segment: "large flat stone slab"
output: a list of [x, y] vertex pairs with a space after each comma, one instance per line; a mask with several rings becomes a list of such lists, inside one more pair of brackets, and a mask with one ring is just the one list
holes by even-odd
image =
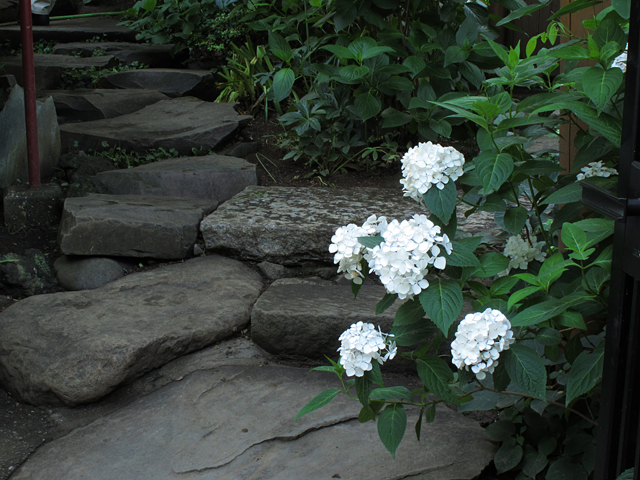
[[75, 124], [66, 124], [61, 127], [61, 136], [63, 149], [70, 150], [77, 141], [77, 150], [103, 150], [103, 142], [107, 142], [110, 146], [116, 146], [142, 153], [151, 149], [164, 148], [168, 150], [173, 148], [182, 155], [186, 155], [194, 149], [212, 150], [236, 131], [240, 125], [250, 121], [251, 117], [238, 114], [234, 108], [235, 104], [206, 102], [190, 97], [160, 101], [133, 113], [115, 118]]
[[98, 120], [112, 118], [135, 112], [163, 100], [168, 100], [167, 96], [159, 92], [151, 90], [115, 89], [81, 89], [77, 90], [46, 90], [38, 93], [42, 96], [52, 96], [60, 124]]
[[350, 285], [337, 285], [315, 284], [301, 280], [278, 280], [271, 285], [257, 301], [252, 312], [251, 335], [254, 342], [269, 352], [278, 355], [286, 355], [316, 358], [334, 354], [340, 345], [339, 336], [353, 324], [359, 321], [380, 326], [383, 332], [390, 332], [396, 311], [402, 303], [400, 301], [380, 315], [375, 315], [375, 307], [385, 294], [384, 287], [376, 285], [363, 285], [355, 301]]
[[232, 335], [248, 324], [251, 308], [263, 286], [260, 276], [241, 263], [221, 257], [209, 256], [163, 267], [147, 272], [130, 275], [95, 290], [32, 296], [4, 310], [0, 315], [0, 384], [24, 401], [37, 405], [59, 404], [74, 405], [94, 401], [104, 396], [121, 384], [129, 382], [149, 370], [159, 367], [180, 356], [220, 341]]
[[215, 76], [208, 70], [182, 69], [171, 69], [151, 68], [147, 69], [118, 72], [106, 75], [100, 78], [98, 84], [100, 88], [116, 88], [139, 89], [156, 90], [172, 97], [193, 96], [207, 100], [214, 100], [218, 94], [218, 88], [215, 84]]
[[[62, 55], [44, 54], [34, 54], [34, 58], [36, 91], [55, 89], [58, 88], [61, 82], [63, 72], [67, 71], [88, 69], [93, 67], [98, 68], [104, 68], [114, 66], [117, 62], [116, 58], [110, 55], [86, 58]], [[14, 75], [21, 86], [24, 86], [22, 68], [22, 56], [0, 57], [0, 64], [4, 64], [4, 72]]]
[[321, 188], [266, 187], [255, 186], [246, 189], [203, 220], [201, 229], [208, 249], [227, 252], [246, 260], [267, 261], [285, 265], [294, 265], [312, 261], [333, 263], [333, 256], [328, 250], [333, 235], [338, 227], [352, 223], [360, 225], [372, 214], [387, 216], [388, 220], [409, 218], [415, 214], [425, 214], [425, 210], [414, 201], [402, 196], [402, 192], [397, 190], [368, 188], [345, 190]]
[[204, 215], [214, 210], [218, 203], [214, 200], [204, 200], [175, 197], [126, 195], [121, 196], [96, 194], [85, 197], [66, 198], [58, 235], [58, 244], [65, 255], [123, 256], [128, 257], [148, 257], [164, 259], [184, 259], [190, 252], [197, 238], [199, 224]]
[[336, 386], [337, 379], [329, 374], [307, 375], [307, 369], [272, 366], [232, 365], [194, 372], [41, 448], [17, 470], [11, 479], [74, 480], [89, 478], [96, 480], [127, 479], [146, 480], [192, 479], [267, 480], [315, 480], [337, 478], [345, 480], [370, 480], [412, 478], [420, 480], [439, 480], [470, 479], [476, 477], [491, 460], [496, 448], [484, 435], [480, 426], [446, 407], [438, 406], [435, 422], [422, 426], [422, 440], [417, 442], [413, 429], [419, 411], [408, 408], [408, 428], [394, 461], [379, 440], [375, 423], [360, 424], [357, 420], [359, 403], [339, 395], [329, 406], [293, 421], [295, 415], [301, 407], [323, 389]]
[[[79, 42], [92, 39], [97, 36], [104, 40], [112, 41], [135, 42], [136, 32], [126, 27], [117, 25], [122, 21], [118, 18], [101, 16], [89, 18], [77, 18], [51, 21], [49, 26], [33, 26], [33, 35], [34, 41], [41, 40], [54, 40], [58, 42]], [[7, 40], [16, 46], [20, 44], [20, 28], [18, 24], [0, 27], [0, 40]]]
[[177, 158], [144, 165], [129, 169], [114, 170], [100, 173], [96, 176], [104, 185], [108, 193], [120, 195], [127, 194], [176, 196], [192, 198], [213, 199], [221, 203], [231, 198], [243, 190], [248, 186], [257, 184], [256, 166], [242, 159], [228, 156], [216, 155]]
[[90, 57], [94, 56], [96, 51], [101, 51], [114, 56], [124, 64], [129, 65], [135, 62], [151, 67], [178, 67], [179, 63], [170, 55], [170, 51], [174, 45], [170, 44], [161, 45], [157, 44], [145, 44], [125, 42], [73, 42], [69, 43], [60, 43], [54, 46], [53, 53], [59, 55], [77, 55], [83, 57]]

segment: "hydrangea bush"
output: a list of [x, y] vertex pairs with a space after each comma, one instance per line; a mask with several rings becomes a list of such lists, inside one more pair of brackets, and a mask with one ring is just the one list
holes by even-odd
[[[431, 102], [476, 125], [479, 155], [468, 160], [451, 147], [424, 142], [408, 150], [402, 160], [404, 194], [425, 206], [425, 213], [409, 219], [386, 219], [377, 212], [360, 226], [350, 225], [337, 229], [330, 247], [339, 270], [353, 281], [355, 295], [366, 276], [375, 273], [387, 291], [375, 310], [379, 314], [401, 300], [391, 332], [383, 333], [373, 325], [355, 324], [341, 336], [340, 361], [316, 369], [339, 376], [343, 387], [322, 392], [298, 413], [298, 417], [326, 405], [340, 392], [361, 402], [360, 422], [377, 421], [381, 440], [393, 456], [406, 430], [405, 408], [420, 408], [416, 433], [420, 439], [423, 422], [434, 422], [437, 403], [446, 402], [461, 411], [500, 408], [500, 419], [486, 429], [487, 436], [501, 444], [494, 460], [497, 472], [520, 471], [518, 478], [585, 479], [592, 477], [604, 350], [604, 331], [611, 265], [613, 222], [580, 205], [582, 182], [594, 182], [601, 188], [614, 187], [621, 132], [624, 72], [619, 68], [620, 56], [626, 48], [626, 19], [612, 7], [583, 24], [590, 33], [582, 42], [555, 19], [545, 33], [533, 38], [522, 53], [519, 46], [508, 51], [488, 38], [485, 43], [503, 62], [477, 95], [453, 94], [444, 102]], [[579, 151], [570, 172], [559, 165], [557, 152], [532, 148], [533, 141], [545, 135], [557, 135], [558, 125], [568, 122], [585, 125], [575, 141]], [[422, 386], [412, 392], [403, 387], [385, 387], [379, 366], [395, 357], [397, 347], [399, 356], [414, 362]], [[504, 233], [501, 237], [471, 236], [457, 229], [457, 205], [468, 215], [480, 211], [491, 212]], [[512, 94], [515, 86], [535, 87], [545, 90], [518, 101]], [[459, 320], [465, 299], [475, 310]], [[577, 67], [578, 60], [591, 57], [597, 66]], [[565, 61], [563, 75], [549, 75]], [[569, 42], [556, 45], [558, 35], [567, 35]], [[547, 46], [534, 54], [539, 40]]]

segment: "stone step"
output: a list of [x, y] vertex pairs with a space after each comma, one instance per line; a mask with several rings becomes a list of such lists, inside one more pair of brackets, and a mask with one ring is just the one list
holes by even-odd
[[190, 97], [160, 101], [133, 113], [114, 118], [74, 124], [66, 124], [60, 127], [63, 152], [73, 149], [88, 150], [104, 150], [103, 142], [141, 153], [162, 147], [167, 150], [174, 149], [181, 155], [190, 154], [193, 149], [213, 150], [222, 142], [231, 136], [241, 125], [250, 121], [252, 117], [238, 114], [234, 108], [235, 104], [206, 102]]
[[126, 169], [106, 171], [97, 174], [97, 179], [103, 183], [108, 193], [119, 195], [151, 195], [172, 196], [215, 200], [220, 204], [229, 199], [251, 185], [257, 185], [256, 166], [243, 159], [219, 155], [177, 158]]
[[58, 241], [61, 251], [67, 255], [134, 257], [146, 257], [162, 259], [183, 259], [191, 253], [198, 236], [198, 227], [203, 216], [217, 208], [217, 202], [213, 200], [144, 195], [99, 195], [95, 194], [84, 197], [66, 198], [58, 234]]
[[114, 56], [124, 64], [129, 65], [135, 62], [151, 67], [158, 68], [170, 68], [174, 67], [178, 68], [181, 66], [180, 62], [173, 58], [170, 53], [173, 44], [160, 45], [123, 42], [73, 42], [71, 43], [61, 43], [54, 46], [53, 53], [59, 55], [74, 55], [84, 57], [90, 57], [94, 56], [96, 51], [102, 51]]
[[97, 85], [101, 88], [119, 88], [155, 90], [172, 97], [192, 96], [210, 101], [214, 100], [218, 95], [218, 88], [215, 83], [215, 76], [208, 70], [153, 68], [125, 71], [109, 74], [100, 78]]
[[298, 279], [284, 279], [275, 281], [259, 298], [252, 311], [251, 332], [253, 341], [272, 354], [322, 359], [326, 355], [333, 355], [340, 345], [339, 336], [353, 324], [359, 321], [380, 326], [383, 332], [390, 332], [395, 314], [402, 302], [398, 302], [380, 315], [375, 314], [376, 305], [385, 294], [384, 286], [363, 284], [355, 300], [350, 285], [320, 284]]
[[117, 117], [138, 111], [145, 107], [167, 99], [166, 95], [154, 90], [124, 89], [81, 89], [77, 90], [44, 90], [37, 93], [41, 97], [52, 96], [60, 124], [83, 122]]
[[[102, 17], [77, 18], [66, 20], [57, 20], [51, 21], [49, 26], [33, 26], [33, 35], [34, 41], [43, 40], [52, 40], [60, 42], [78, 42], [90, 40], [97, 36], [104, 41], [135, 42], [136, 32], [126, 27], [117, 25], [122, 21], [118, 18], [101, 16]], [[20, 28], [18, 24], [0, 27], [0, 41], [9, 41], [13, 45], [17, 46], [21, 43]]]
[[216, 256], [208, 256], [127, 276], [94, 290], [32, 296], [13, 305], [0, 313], [0, 383], [20, 400], [36, 405], [76, 405], [98, 400], [120, 385], [185, 354], [216, 343], [238, 332], [249, 323], [251, 308], [264, 286], [260, 275], [239, 262]]
[[[117, 59], [111, 55], [106, 55], [95, 57], [83, 58], [64, 55], [42, 54], [34, 54], [35, 77], [36, 87], [36, 91], [56, 89], [60, 86], [63, 72], [88, 69], [93, 67], [98, 68], [107, 68], [117, 65]], [[23, 86], [22, 60], [21, 56], [0, 57], [0, 64], [4, 64], [4, 69], [6, 73], [14, 75], [21, 86]]]
[[[223, 345], [217, 357], [211, 352], [175, 367], [158, 372], [152, 381], [147, 381], [145, 392], [133, 401], [120, 401], [117, 409], [106, 407], [107, 413], [38, 449], [11, 476], [12, 480], [77, 480], [88, 478], [95, 480], [131, 479], [142, 480], [212, 479], [227, 480], [318, 480], [337, 478], [345, 480], [370, 480], [411, 478], [426, 480], [467, 480], [477, 477], [492, 459], [496, 448], [477, 423], [442, 405], [437, 406], [434, 423], [422, 423], [421, 441], [417, 441], [413, 427], [418, 420], [419, 408], [407, 406], [407, 430], [394, 459], [379, 440], [375, 421], [360, 424], [357, 419], [361, 404], [340, 394], [329, 405], [294, 421], [295, 414], [312, 398], [325, 389], [340, 387], [337, 379], [333, 374], [315, 372], [308, 376], [308, 369], [264, 364], [264, 360], [253, 357], [241, 364], [230, 355], [239, 348]], [[401, 381], [385, 377], [386, 386], [397, 386]], [[402, 383], [410, 389], [416, 385], [403, 378]]]

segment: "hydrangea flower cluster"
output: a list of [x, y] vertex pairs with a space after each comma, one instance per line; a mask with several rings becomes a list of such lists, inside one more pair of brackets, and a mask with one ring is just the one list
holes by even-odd
[[353, 376], [362, 377], [365, 371], [370, 371], [372, 368], [372, 361], [375, 360], [381, 365], [386, 361], [394, 358], [397, 352], [396, 343], [388, 339], [394, 335], [382, 333], [378, 327], [377, 331], [373, 324], [360, 322], [351, 325], [349, 329], [343, 332], [339, 338], [341, 345], [338, 351], [340, 354], [340, 364], [345, 368], [347, 376]]
[[597, 176], [598, 177], [608, 177], [612, 175], [618, 175], [617, 169], [609, 168], [604, 166], [602, 160], [597, 162], [591, 162], [586, 166], [581, 168], [582, 173], [577, 174], [576, 179], [579, 181], [588, 178]]
[[498, 364], [498, 359], [502, 351], [509, 349], [510, 344], [515, 341], [509, 320], [500, 311], [488, 308], [483, 312], [467, 314], [458, 327], [454, 340], [451, 345], [452, 361], [459, 369], [471, 370], [479, 381], [484, 379], [487, 373], [493, 373], [494, 369]]
[[530, 261], [536, 260], [542, 262], [546, 256], [546, 252], [542, 252], [542, 247], [544, 246], [544, 242], [540, 242], [533, 246], [532, 246], [520, 236], [511, 236], [508, 240], [503, 251], [504, 255], [509, 257], [509, 264], [505, 274], [509, 272], [512, 268], [526, 270]]
[[399, 181], [403, 186], [404, 195], [421, 202], [422, 196], [434, 185], [441, 191], [450, 180], [454, 181], [463, 175], [464, 156], [452, 147], [446, 147], [430, 142], [417, 144], [418, 146], [409, 149], [402, 159], [402, 170], [403, 178]]
[[414, 215], [413, 219], [400, 221], [393, 220], [381, 234], [384, 240], [381, 244], [368, 251], [365, 255], [370, 267], [370, 271], [377, 274], [388, 293], [396, 293], [400, 299], [412, 298], [428, 287], [429, 283], [424, 277], [430, 265], [442, 270], [446, 267], [446, 258], [442, 254], [441, 246], [449, 255], [452, 250], [451, 242], [446, 234], [440, 235], [440, 228], [423, 215]]
[[624, 72], [626, 72], [628, 55], [628, 43], [627, 45], [624, 52], [614, 59], [613, 64], [612, 62], [611, 68], [619, 68]]
[[382, 229], [386, 228], [387, 223], [385, 217], [377, 217], [373, 214], [364, 223], [361, 227], [353, 224], [338, 228], [333, 236], [329, 251], [334, 254], [334, 263], [339, 264], [338, 272], [345, 272], [345, 277], [357, 284], [362, 284], [362, 260], [365, 247], [358, 242], [358, 237], [372, 236], [378, 233]]

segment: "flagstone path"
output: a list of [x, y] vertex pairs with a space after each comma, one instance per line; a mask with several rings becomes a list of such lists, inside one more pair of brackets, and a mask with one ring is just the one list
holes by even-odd
[[[326, 273], [332, 259], [327, 249], [336, 226], [363, 222], [371, 213], [399, 219], [426, 212], [395, 189], [294, 189], [257, 186], [255, 170], [240, 158], [212, 155], [201, 157], [184, 157], [125, 171], [100, 172], [91, 179], [109, 193], [66, 199], [58, 241], [66, 256], [59, 264], [67, 285], [79, 290], [85, 284], [74, 279], [72, 265], [83, 265], [78, 276], [107, 263], [117, 270], [140, 257], [179, 259], [183, 262], [119, 278], [118, 272], [91, 276], [90, 289], [32, 296], [0, 312], [0, 383], [16, 400], [45, 408], [51, 438], [26, 459], [12, 460], [11, 471], [3, 468], [3, 454], [0, 450], [0, 478], [54, 480], [264, 479], [315, 480], [337, 478], [357, 480], [405, 479], [437, 480], [472, 479], [481, 473], [496, 451], [478, 424], [445, 406], [439, 406], [435, 422], [423, 425], [420, 443], [412, 432], [419, 411], [408, 407], [408, 428], [394, 461], [379, 440], [374, 422], [358, 423], [358, 403], [339, 395], [330, 405], [294, 422], [298, 410], [323, 389], [339, 386], [335, 377], [285, 362], [285, 358], [309, 364], [325, 354], [335, 357], [338, 334], [356, 320], [371, 321], [389, 330], [394, 310], [375, 316], [375, 306], [384, 289], [369, 279], [354, 302], [350, 284]], [[209, 73], [164, 68], [103, 79], [102, 86], [136, 88], [147, 98], [128, 109], [108, 109], [109, 89], [77, 92], [40, 92], [53, 96], [65, 123], [61, 128], [64, 149], [76, 142], [83, 148], [100, 148], [102, 141], [141, 151], [161, 147], [187, 154], [194, 148], [214, 149], [247, 121], [230, 106], [188, 97], [212, 80]], [[104, 39], [133, 41], [131, 32], [102, 17], [96, 20], [53, 22], [49, 29], [34, 27], [35, 36], [75, 42], [97, 35]], [[465, 218], [462, 210], [457, 213], [461, 228], [471, 234], [493, 228], [484, 214]], [[385, 384], [415, 386], [418, 379], [404, 367], [404, 374], [386, 374]], [[16, 27], [0, 27], [0, 39], [14, 37]], [[72, 53], [83, 47], [58, 44], [56, 53]], [[103, 45], [110, 55], [136, 48]], [[304, 271], [309, 279], [277, 280]], [[114, 98], [125, 98], [131, 90], [113, 90]], [[166, 56], [166, 51], [146, 49], [145, 55]]]

